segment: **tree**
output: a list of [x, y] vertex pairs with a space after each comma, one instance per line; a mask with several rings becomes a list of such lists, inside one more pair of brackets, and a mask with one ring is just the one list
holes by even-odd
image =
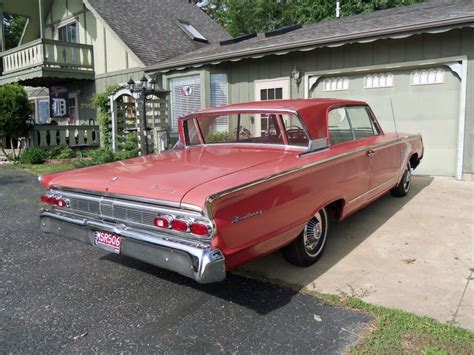
[[[285, 26], [296, 24], [305, 24], [317, 22], [326, 19], [330, 19], [335, 17], [335, 0], [321, 0], [317, 1], [301, 0], [208, 0], [198, 5], [209, 15], [216, 20], [233, 36], [257, 32], [264, 32], [276, 29]], [[383, 9], [422, 2], [424, 0], [341, 0], [341, 12], [342, 16], [346, 16]]]
[[25, 135], [30, 127], [29, 128], [28, 120], [32, 110], [31, 106], [28, 100], [28, 96], [23, 87], [17, 84], [8, 84], [0, 87], [0, 146], [5, 156], [10, 157], [5, 153], [5, 148], [2, 143], [5, 138], [9, 138], [12, 151], [12, 159], [15, 160], [21, 155], [21, 146], [17, 156], [15, 148], [14, 141], [19, 139]]
[[26, 24], [27, 18], [23, 16], [19, 16], [6, 13], [4, 15], [3, 22], [5, 34], [5, 50], [7, 50], [18, 46], [20, 40], [25, 26]]

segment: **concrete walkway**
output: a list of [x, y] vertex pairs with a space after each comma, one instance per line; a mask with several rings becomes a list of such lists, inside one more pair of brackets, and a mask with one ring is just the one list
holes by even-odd
[[300, 285], [324, 293], [354, 295], [369, 303], [400, 309], [434, 318], [444, 322], [451, 322], [474, 331], [474, 282], [473, 278], [474, 230], [474, 182], [461, 182], [446, 178], [415, 177], [409, 195], [404, 198], [394, 198], [389, 195], [385, 196], [340, 224], [333, 225], [325, 252], [319, 262], [308, 268], [298, 268], [287, 263], [278, 252], [250, 264], [244, 268], [262, 273], [269, 277]]

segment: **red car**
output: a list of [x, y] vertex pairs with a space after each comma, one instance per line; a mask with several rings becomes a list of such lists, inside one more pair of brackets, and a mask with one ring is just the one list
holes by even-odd
[[291, 263], [302, 266], [312, 265], [321, 255], [328, 237], [330, 221], [343, 219], [389, 191], [395, 196], [404, 196], [409, 192], [412, 169], [416, 168], [424, 154], [421, 135], [384, 133], [368, 105], [364, 102], [326, 99], [268, 101], [237, 104], [203, 110], [179, 119], [179, 143], [174, 149], [157, 155], [152, 155], [41, 177], [40, 181], [47, 190], [41, 199], [50, 208], [41, 213], [41, 230], [85, 242], [115, 253], [120, 253], [183, 274], [203, 284], [225, 279], [226, 271], [282, 248], [284, 257]]

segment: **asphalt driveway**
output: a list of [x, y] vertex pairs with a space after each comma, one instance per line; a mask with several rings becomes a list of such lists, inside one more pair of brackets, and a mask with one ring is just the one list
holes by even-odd
[[222, 283], [202, 286], [176, 274], [124, 257], [110, 254], [86, 245], [56, 237], [41, 234], [38, 230], [39, 198], [41, 191], [34, 176], [17, 170], [0, 167], [0, 352], [41, 353], [98, 352], [175, 352], [216, 353], [224, 352], [297, 353], [342, 353], [358, 340], [372, 320], [370, 315], [330, 305], [316, 298], [274, 285], [232, 275]]

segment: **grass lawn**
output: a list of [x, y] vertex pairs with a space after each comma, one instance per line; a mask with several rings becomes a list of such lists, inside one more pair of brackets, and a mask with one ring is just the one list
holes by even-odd
[[22, 164], [19, 163], [15, 164], [5, 164], [0, 166], [2, 168], [13, 168], [22, 169], [34, 174], [39, 175], [43, 175], [60, 172], [75, 169], [74, 165], [71, 163], [65, 163], [43, 164]]
[[375, 317], [375, 321], [365, 337], [361, 339], [359, 343], [350, 350], [350, 354], [396, 354], [400, 353], [421, 354], [474, 354], [474, 332], [449, 324], [444, 324], [431, 318], [419, 316], [396, 309], [391, 309], [366, 303], [356, 298], [343, 296], [329, 295], [303, 289], [299, 286], [285, 283], [279, 280], [270, 280], [262, 275], [253, 271], [237, 270], [237, 274], [266, 282], [272, 282], [316, 297], [329, 303], [373, 314]]

